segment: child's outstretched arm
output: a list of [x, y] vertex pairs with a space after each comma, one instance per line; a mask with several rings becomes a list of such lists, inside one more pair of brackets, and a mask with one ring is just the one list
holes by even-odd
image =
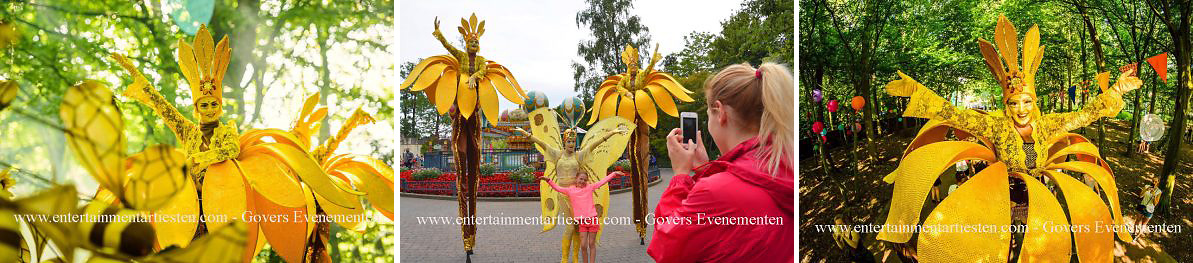
[[562, 192], [564, 192], [564, 190], [553, 182], [553, 181], [545, 177], [539, 177], [538, 180], [542, 181], [546, 181], [550, 187], [557, 191]]
[[607, 183], [612, 179], [625, 173], [619, 171], [608, 174], [607, 176], [593, 184], [592, 188], [598, 188], [603, 185]]

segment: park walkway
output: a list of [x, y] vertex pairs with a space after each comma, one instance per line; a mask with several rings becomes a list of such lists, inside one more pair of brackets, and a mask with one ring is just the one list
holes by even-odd
[[[400, 200], [400, 260], [415, 262], [464, 262], [465, 258], [460, 228], [457, 224], [432, 224], [428, 217], [457, 217], [457, 202], [453, 200], [432, 199], [402, 196]], [[485, 225], [477, 224], [476, 243], [472, 257], [473, 262], [558, 262], [560, 255], [560, 242], [563, 232], [561, 226], [541, 234], [541, 225], [514, 224], [510, 225]], [[646, 245], [640, 245], [638, 235], [633, 223], [622, 225], [604, 225], [597, 258], [597, 262], [654, 262], [646, 253]], [[537, 201], [493, 201], [479, 200], [477, 204], [477, 217], [538, 217], [541, 212]], [[633, 211], [630, 191], [612, 194], [610, 198], [610, 217], [629, 218]], [[661, 181], [648, 189], [649, 208], [652, 212], [673, 174], [670, 169], [660, 169]], [[648, 245], [653, 231], [648, 226], [646, 241]], [[424, 217], [421, 225], [418, 217]]]

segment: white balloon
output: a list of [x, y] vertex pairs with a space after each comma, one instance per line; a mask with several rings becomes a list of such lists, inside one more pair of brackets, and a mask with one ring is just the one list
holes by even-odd
[[1151, 142], [1158, 141], [1163, 135], [1163, 133], [1166, 128], [1164, 121], [1157, 114], [1149, 114], [1144, 116], [1140, 124], [1140, 135], [1142, 140]]

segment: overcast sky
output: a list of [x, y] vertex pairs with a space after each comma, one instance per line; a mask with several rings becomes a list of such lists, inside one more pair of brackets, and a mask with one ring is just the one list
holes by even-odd
[[[398, 23], [398, 66], [417, 59], [447, 53], [431, 34], [434, 29], [433, 21], [437, 15], [440, 20], [440, 29], [449, 41], [454, 42], [460, 37], [457, 28], [460, 18], [466, 18], [475, 12], [479, 20], [486, 20], [486, 33], [480, 39], [480, 55], [509, 68], [525, 91], [540, 90], [547, 94], [553, 107], [565, 98], [576, 95], [571, 65], [578, 57], [576, 51], [578, 41], [590, 38], [588, 28], [578, 28], [575, 19], [576, 13], [586, 7], [584, 1], [490, 1], [443, 0], [439, 1], [400, 1]], [[731, 0], [682, 1], [677, 0], [635, 1], [631, 13], [639, 16], [649, 29], [652, 42], [659, 44], [660, 54], [665, 55], [682, 50], [684, 43], [683, 37], [693, 31], [720, 33], [720, 23], [741, 8], [741, 1]], [[502, 99], [501, 110], [512, 109], [514, 105]], [[398, 76], [400, 82], [407, 76]]]

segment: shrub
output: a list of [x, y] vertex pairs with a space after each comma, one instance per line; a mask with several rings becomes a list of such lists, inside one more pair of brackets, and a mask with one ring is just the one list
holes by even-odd
[[632, 168], [630, 160], [626, 159], [622, 159], [616, 162], [609, 168], [615, 171], [628, 171], [632, 170]]
[[509, 173], [509, 178], [513, 181], [521, 183], [532, 183], [536, 181], [535, 173], [535, 169], [529, 166], [523, 166], [520, 167]]
[[442, 172], [436, 168], [429, 168], [425, 169], [420, 169], [413, 172], [410, 176], [415, 180], [424, 180], [435, 179], [441, 176]]
[[481, 176], [486, 177], [493, 176], [496, 172], [497, 168], [494, 164], [490, 164], [486, 163], [487, 164], [481, 164], [479, 168], [479, 173], [480, 171]]

